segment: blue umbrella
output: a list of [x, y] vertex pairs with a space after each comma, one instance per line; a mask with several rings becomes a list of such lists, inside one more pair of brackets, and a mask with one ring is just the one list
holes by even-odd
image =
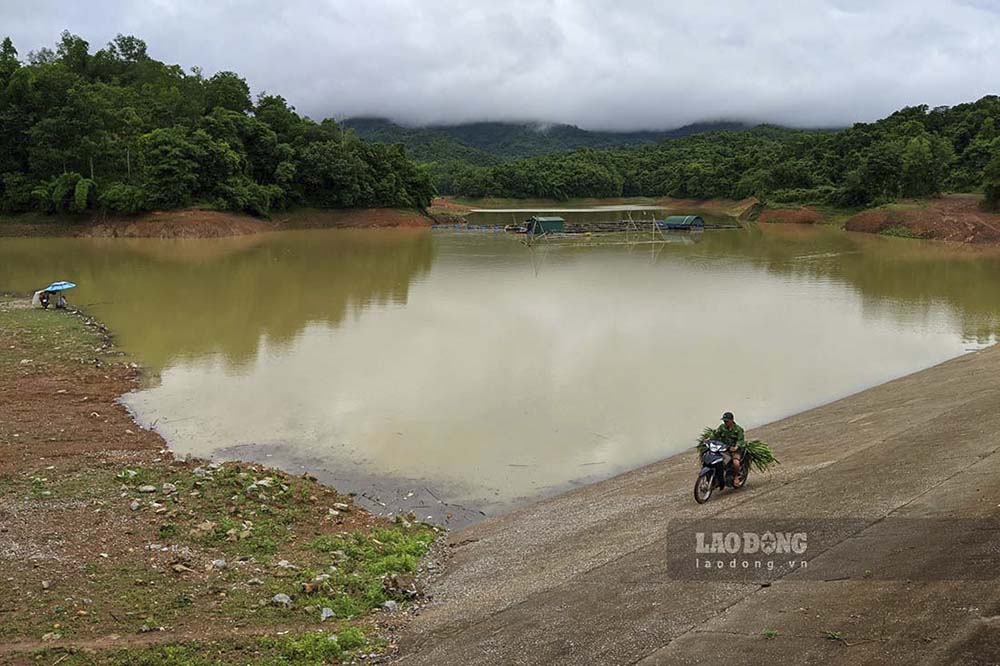
[[52, 283], [42, 291], [54, 292], [58, 291], [67, 290], [75, 287], [77, 285], [75, 283], [66, 281], [58, 281]]

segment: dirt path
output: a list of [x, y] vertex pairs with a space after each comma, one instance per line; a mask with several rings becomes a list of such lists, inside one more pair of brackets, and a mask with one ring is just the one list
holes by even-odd
[[271, 660], [291, 653], [334, 663], [360, 653], [391, 651], [393, 633], [418, 606], [410, 600], [420, 592], [414, 577], [418, 560], [438, 533], [428, 526], [379, 519], [309, 476], [295, 476], [259, 465], [174, 459], [158, 435], [137, 427], [117, 398], [137, 385], [140, 369], [117, 352], [106, 330], [79, 313], [31, 308], [25, 298], [0, 301], [0, 560], [4, 570], [0, 598], [0, 663], [79, 663], [109, 660], [158, 662], [161, 649], [185, 655], [185, 663], [245, 663], [248, 655]]
[[[1000, 347], [974, 353], [753, 431], [773, 445], [783, 464], [772, 474], [751, 476], [747, 489], [724, 493], [699, 507], [690, 496], [697, 462], [685, 454], [525, 508], [451, 535], [448, 573], [433, 586], [437, 602], [420, 616], [402, 643], [402, 664], [666, 664], [721, 663], [872, 664], [876, 663], [997, 664], [1000, 658], [1000, 582], [995, 572], [1000, 543], [1000, 385]], [[809, 535], [807, 570], [780, 563], [774, 573], [694, 571], [696, 529], [729, 532], [798, 529]]]

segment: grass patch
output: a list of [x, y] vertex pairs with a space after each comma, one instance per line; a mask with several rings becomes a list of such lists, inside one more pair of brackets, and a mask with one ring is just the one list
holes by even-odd
[[222, 641], [203, 641], [128, 648], [103, 652], [85, 651], [69, 651], [54, 649], [35, 652], [30, 655], [37, 663], [59, 663], [65, 666], [90, 666], [99, 664], [117, 666], [211, 666], [217, 664], [257, 664], [267, 666], [281, 666], [292, 664], [306, 666], [347, 663], [352, 662], [359, 653], [379, 650], [384, 646], [381, 641], [369, 639], [359, 627], [346, 627], [336, 633], [319, 631], [272, 637], [252, 637]]
[[63, 364], [75, 365], [94, 362], [96, 351], [105, 347], [104, 334], [95, 327], [83, 325], [80, 317], [64, 310], [34, 308], [29, 306], [30, 298], [26, 296], [20, 301], [0, 301], [0, 359], [0, 376], [27, 372], [51, 371], [51, 366]]
[[[409, 527], [396, 525], [366, 533], [321, 536], [312, 541], [312, 548], [318, 552], [331, 556], [333, 562], [319, 583], [318, 595], [312, 603], [331, 608], [337, 617], [347, 619], [358, 616], [390, 600], [405, 601], [406, 595], [388, 588], [384, 583], [384, 576], [415, 573], [420, 558], [425, 555], [436, 536], [435, 532], [423, 526]], [[305, 577], [309, 578], [311, 573], [307, 572]]]
[[889, 227], [879, 232], [880, 235], [900, 238], [921, 239], [923, 236], [902, 225], [897, 224]]

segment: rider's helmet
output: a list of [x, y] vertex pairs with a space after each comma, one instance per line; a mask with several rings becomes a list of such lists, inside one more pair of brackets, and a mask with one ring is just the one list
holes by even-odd
[[730, 420], [734, 420], [734, 416], [732, 412], [727, 411], [722, 415], [722, 419], [723, 421]]

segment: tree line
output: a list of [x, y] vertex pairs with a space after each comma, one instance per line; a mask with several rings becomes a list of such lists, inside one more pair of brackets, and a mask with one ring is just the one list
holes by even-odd
[[96, 52], [80, 37], [64, 31], [55, 49], [43, 48], [22, 60], [9, 37], [0, 42], [0, 211], [86, 212], [96, 210], [125, 213], [198, 205], [262, 215], [286, 206], [426, 208], [434, 191], [428, 172], [408, 159], [403, 146], [367, 143], [329, 119], [317, 122], [301, 116], [280, 95], [262, 94], [253, 101], [246, 81], [235, 73], [222, 71], [207, 78], [197, 67], [188, 72], [150, 57], [142, 39], [121, 35]]
[[643, 196], [690, 198], [744, 198], [752, 195], [776, 203], [804, 203], [852, 207], [874, 205], [905, 197], [930, 197], [945, 191], [963, 192], [984, 191], [989, 206], [997, 207], [1000, 198], [1000, 97], [988, 96], [972, 103], [930, 109], [926, 106], [907, 107], [875, 123], [861, 123], [839, 131], [813, 131], [763, 126], [744, 131], [720, 131], [666, 140], [654, 145], [603, 150], [584, 149], [493, 165], [474, 165], [457, 161], [439, 162], [429, 165], [439, 190], [468, 197], [555, 198]]

